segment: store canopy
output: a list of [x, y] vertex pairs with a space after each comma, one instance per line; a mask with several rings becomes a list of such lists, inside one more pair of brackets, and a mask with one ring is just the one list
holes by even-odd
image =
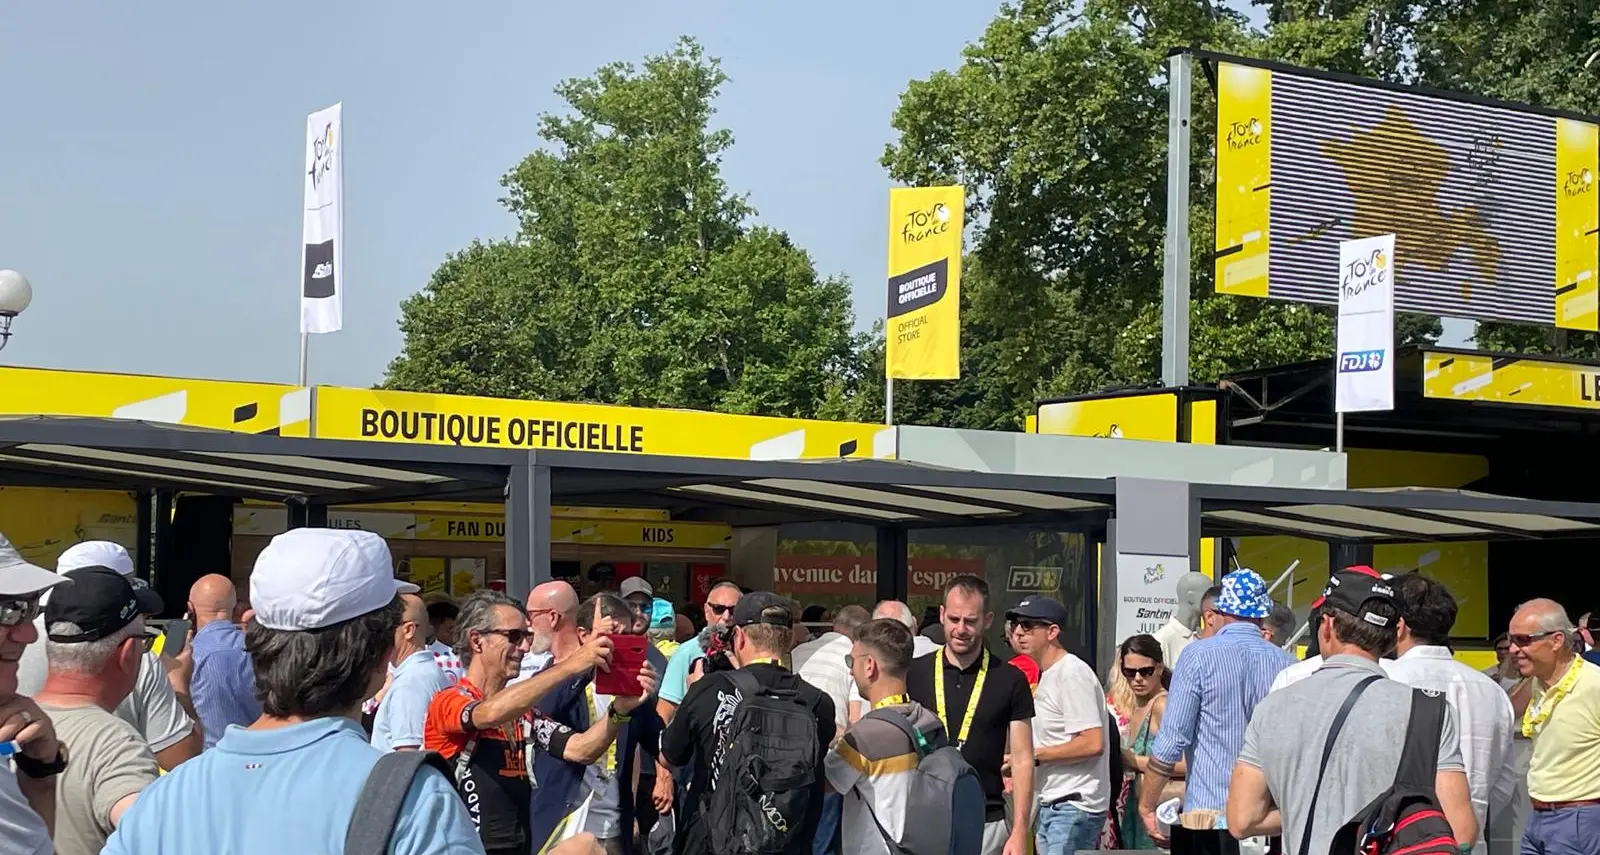
[[[504, 449], [277, 437], [114, 420], [30, 417], [0, 420], [0, 485], [124, 490], [157, 488], [326, 505], [433, 499], [498, 502], [504, 498], [514, 470], [536, 470], [548, 477], [550, 501], [557, 504], [665, 508], [682, 520], [715, 520], [737, 525], [840, 520], [908, 528], [1031, 523], [1080, 526], [1101, 524], [1116, 511], [1117, 479], [983, 473], [883, 460], [758, 461], [567, 451]], [[1535, 501], [1445, 490], [1338, 490], [1195, 484], [1191, 488], [1207, 536], [1282, 534], [1345, 542], [1418, 542], [1600, 536], [1600, 504]]]

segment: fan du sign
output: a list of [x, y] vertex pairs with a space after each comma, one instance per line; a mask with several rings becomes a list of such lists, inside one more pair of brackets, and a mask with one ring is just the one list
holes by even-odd
[[1121, 640], [1136, 634], [1153, 634], [1171, 619], [1177, 608], [1177, 581], [1191, 569], [1188, 557], [1133, 554], [1117, 554], [1117, 606], [1115, 620], [1116, 637]]
[[1393, 344], [1395, 276], [1394, 234], [1374, 237], [1342, 241], [1340, 251], [1336, 378], [1336, 412], [1393, 410]]

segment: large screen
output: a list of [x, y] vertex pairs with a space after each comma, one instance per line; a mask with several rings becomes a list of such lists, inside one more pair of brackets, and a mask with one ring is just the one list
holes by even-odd
[[1216, 63], [1217, 117], [1216, 290], [1222, 293], [1326, 304], [1336, 304], [1340, 241], [1395, 233], [1396, 310], [1455, 317], [1597, 330], [1600, 211], [1600, 130], [1593, 121], [1459, 96], [1431, 93], [1252, 61], [1218, 58]]

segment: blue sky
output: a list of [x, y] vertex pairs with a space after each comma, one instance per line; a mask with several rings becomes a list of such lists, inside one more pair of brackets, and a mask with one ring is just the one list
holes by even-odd
[[738, 138], [724, 165], [730, 187], [749, 193], [763, 220], [790, 233], [824, 272], [849, 275], [866, 322], [879, 310], [887, 179], [877, 161], [892, 135], [889, 118], [907, 81], [958, 63], [961, 46], [977, 37], [1000, 5], [996, 0], [933, 0], [912, 4], [817, 0], [802, 4], [717, 0], [561, 4], [523, 0], [222, 3], [174, 0], [128, 3], [53, 0], [11, 6], [0, 31], [0, 93], [8, 118], [0, 177], [0, 266], [21, 269], [35, 284], [35, 299], [0, 362], [50, 367], [289, 382], [295, 378], [302, 154], [305, 115], [339, 100], [345, 104], [346, 330], [312, 340], [311, 381], [326, 384], [371, 386], [400, 347], [398, 302], [421, 287], [445, 255], [477, 238], [504, 236], [514, 224], [498, 203], [500, 175], [536, 146], [537, 114], [561, 109], [551, 87], [607, 63], [667, 51], [680, 34], [697, 36], [731, 76], [715, 119]]

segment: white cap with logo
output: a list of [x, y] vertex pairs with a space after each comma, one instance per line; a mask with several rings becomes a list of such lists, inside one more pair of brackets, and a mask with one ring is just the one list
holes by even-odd
[[388, 544], [376, 534], [362, 530], [299, 528], [275, 536], [257, 557], [250, 581], [250, 601], [257, 622], [265, 628], [284, 631], [304, 631], [328, 627], [378, 610], [390, 604], [397, 594], [418, 592], [418, 586], [396, 579]]
[[132, 576], [135, 572], [134, 563], [127, 549], [121, 545], [114, 542], [100, 540], [80, 542], [63, 551], [57, 561], [57, 572], [62, 574], [78, 569], [95, 566], [111, 568], [124, 576]]
[[26, 561], [4, 535], [0, 533], [0, 596], [19, 597], [29, 597], [71, 580]]

